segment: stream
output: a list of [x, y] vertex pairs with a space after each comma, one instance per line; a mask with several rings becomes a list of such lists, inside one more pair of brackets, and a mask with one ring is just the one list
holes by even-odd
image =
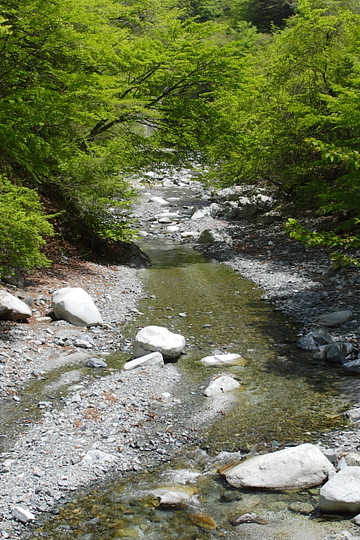
[[[181, 449], [172, 459], [157, 470], [130, 473], [126, 478], [115, 478], [92, 489], [83, 491], [72, 501], [60, 509], [60, 513], [33, 531], [31, 538], [96, 540], [115, 538], [137, 538], [173, 540], [264, 538], [262, 524], [251, 524], [241, 530], [232, 526], [229, 521], [236, 515], [256, 510], [260, 515], [282, 514], [281, 520], [294, 527], [289, 506], [294, 501], [316, 508], [319, 489], [305, 490], [296, 494], [244, 491], [231, 488], [216, 472], [227, 452], [246, 453], [275, 450], [287, 444], [317, 442], [319, 434], [345, 426], [343, 414], [351, 400], [351, 378], [339, 376], [336, 370], [313, 361], [311, 355], [296, 348], [298, 325], [281, 315], [260, 299], [263, 291], [225, 265], [217, 262], [186, 246], [165, 238], [143, 239], [140, 247], [151, 256], [152, 267], [139, 271], [148, 295], [139, 305], [140, 314], [123, 332], [132, 337], [139, 327], [155, 324], [186, 336], [187, 348], [176, 364], [182, 376], [176, 395], [184, 410], [177, 419], [192, 424], [198, 432], [199, 443]], [[151, 495], [151, 490], [164, 485], [180, 485], [194, 494], [191, 505], [170, 510], [160, 507], [157, 499]], [[240, 388], [219, 401], [204, 397], [203, 391], [213, 376], [219, 373], [232, 373], [240, 381]], [[240, 353], [243, 359], [239, 365], [205, 368], [198, 360], [214, 353]], [[122, 354], [114, 354], [112, 365], [125, 363]], [[309, 521], [309, 516], [298, 515], [298, 520]], [[284, 532], [275, 538], [288, 538]]]

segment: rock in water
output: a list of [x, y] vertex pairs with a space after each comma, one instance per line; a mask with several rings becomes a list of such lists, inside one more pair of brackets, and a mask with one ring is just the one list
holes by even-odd
[[245, 523], [252, 523], [263, 524], [263, 525], [267, 523], [267, 521], [261, 518], [255, 513], [251, 512], [252, 513], [246, 513], [241, 515], [234, 519], [230, 520], [230, 523], [235, 526]]
[[178, 358], [185, 348], [185, 339], [182, 335], [173, 333], [164, 327], [156, 326], [147, 326], [138, 332], [135, 338], [133, 355], [135, 359], [153, 352], [161, 352], [164, 358]]
[[233, 377], [229, 376], [220, 376], [213, 380], [210, 384], [204, 391], [204, 395], [208, 397], [216, 396], [217, 395], [234, 390], [240, 387], [240, 385]]
[[360, 467], [356, 466], [347, 466], [335, 475], [321, 488], [319, 501], [320, 511], [324, 513], [360, 513]]
[[334, 467], [317, 446], [307, 443], [291, 448], [287, 448], [270, 454], [254, 456], [235, 466], [225, 470], [224, 474], [227, 480], [232, 486], [240, 488], [255, 488], [279, 490], [286, 489], [300, 489], [307, 488], [321, 484], [335, 471]]

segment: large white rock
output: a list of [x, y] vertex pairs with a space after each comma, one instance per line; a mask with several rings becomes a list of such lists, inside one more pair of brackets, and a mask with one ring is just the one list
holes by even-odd
[[332, 513], [360, 513], [360, 467], [354, 466], [347, 466], [331, 478], [320, 490], [319, 505], [321, 512]]
[[288, 448], [269, 454], [251, 457], [238, 465], [224, 471], [227, 480], [232, 486], [240, 488], [257, 488], [278, 490], [287, 489], [303, 489], [318, 485], [324, 482], [330, 475], [334, 474], [335, 470], [333, 466], [317, 446], [306, 443], [296, 447]]
[[210, 397], [237, 389], [240, 385], [233, 377], [227, 376], [220, 376], [213, 380], [209, 385], [204, 391], [204, 396]]
[[182, 335], [173, 333], [164, 327], [156, 326], [148, 326], [140, 330], [135, 337], [134, 346], [134, 351], [133, 356], [136, 358], [146, 355], [152, 352], [161, 352], [164, 358], [178, 358], [184, 349], [186, 344], [185, 339]]
[[159, 352], [154, 352], [147, 355], [136, 358], [127, 362], [124, 366], [124, 370], [130, 370], [140, 366], [146, 366], [160, 364], [164, 364], [164, 360], [162, 354]]
[[52, 300], [52, 307], [57, 318], [66, 320], [72, 324], [79, 326], [91, 326], [102, 325], [103, 323], [100, 313], [89, 295], [84, 289], [67, 287], [58, 290], [53, 293]]
[[242, 358], [241, 355], [233, 353], [228, 353], [224, 354], [220, 354], [211, 356], [204, 357], [199, 361], [206, 366], [217, 366], [225, 364], [235, 364], [239, 362]]
[[31, 310], [28, 305], [15, 296], [5, 291], [0, 291], [0, 319], [15, 320], [20, 320], [29, 318], [32, 314]]

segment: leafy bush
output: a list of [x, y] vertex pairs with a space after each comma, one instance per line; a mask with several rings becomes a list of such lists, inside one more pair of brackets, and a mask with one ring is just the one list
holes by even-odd
[[53, 228], [44, 212], [38, 196], [35, 191], [24, 187], [14, 186], [6, 177], [0, 176], [0, 276], [12, 274], [15, 267], [27, 271], [31, 270], [38, 266], [47, 266], [51, 263], [41, 251], [42, 246], [46, 243], [44, 237], [53, 235]]

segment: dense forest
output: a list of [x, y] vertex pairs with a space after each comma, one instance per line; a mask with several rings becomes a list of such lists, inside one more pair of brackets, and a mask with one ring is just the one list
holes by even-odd
[[360, 218], [360, 128], [360, 6], [357, 0], [177, 0], [20, 0], [2, 0], [0, 10], [0, 276], [19, 268], [25, 272], [50, 263], [43, 249], [51, 235], [93, 249], [105, 242], [108, 246], [131, 241], [133, 233], [129, 209], [135, 195], [128, 178], [137, 171], [167, 162], [175, 164], [201, 160], [211, 172], [203, 181], [226, 185], [246, 183], [272, 185], [284, 199], [292, 199], [298, 215], [303, 209], [336, 216], [334, 231], [307, 231], [295, 220], [288, 221], [288, 233], [309, 243], [340, 246], [337, 263], [345, 261], [340, 248], [360, 245], [357, 228]]

